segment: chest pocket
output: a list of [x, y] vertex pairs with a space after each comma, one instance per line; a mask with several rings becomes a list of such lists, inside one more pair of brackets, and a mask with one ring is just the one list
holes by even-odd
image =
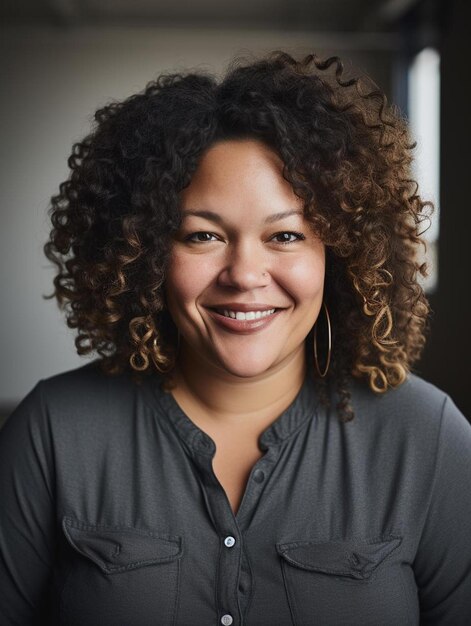
[[404, 587], [399, 559], [394, 558], [402, 541], [401, 537], [388, 536], [371, 541], [330, 541], [326, 542], [302, 541], [276, 544], [281, 564], [284, 583], [293, 620], [294, 626], [301, 626], [319, 623], [325, 626], [344, 624], [361, 624], [365, 626], [393, 626], [410, 624], [410, 612], [404, 604]]
[[163, 535], [131, 527], [92, 525], [83, 523], [70, 517], [64, 517], [62, 527], [68, 544], [66, 577], [61, 595], [60, 622], [69, 626], [82, 625], [93, 626], [107, 624], [118, 626], [143, 626], [149, 624], [166, 626], [175, 625], [180, 573], [180, 559], [182, 555], [182, 538], [178, 536]]

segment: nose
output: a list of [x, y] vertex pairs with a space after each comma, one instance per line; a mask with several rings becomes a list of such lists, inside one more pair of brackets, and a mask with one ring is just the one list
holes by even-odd
[[225, 287], [231, 287], [243, 291], [251, 290], [266, 286], [270, 283], [270, 270], [267, 256], [255, 245], [247, 241], [230, 246], [227, 252], [224, 265], [218, 277], [218, 285]]

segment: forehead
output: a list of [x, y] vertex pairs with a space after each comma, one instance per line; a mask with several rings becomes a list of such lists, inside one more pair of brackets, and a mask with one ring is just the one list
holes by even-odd
[[260, 141], [251, 139], [220, 141], [209, 148], [202, 156], [189, 184], [181, 193], [181, 207], [185, 214], [185, 209], [202, 210], [209, 210], [217, 212], [234, 211], [250, 208], [253, 213], [264, 214], [302, 208], [303, 202], [294, 192], [291, 185], [283, 176], [283, 161], [276, 153]]

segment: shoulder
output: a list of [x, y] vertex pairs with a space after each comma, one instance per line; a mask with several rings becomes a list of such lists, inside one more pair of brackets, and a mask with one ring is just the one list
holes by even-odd
[[409, 373], [406, 379], [402, 384], [383, 393], [373, 392], [366, 383], [352, 378], [351, 383], [352, 399], [362, 407], [367, 407], [373, 412], [378, 410], [397, 413], [398, 409], [404, 409], [408, 412], [412, 412], [417, 414], [434, 413], [440, 411], [448, 394], [443, 390], [415, 374]]
[[373, 392], [366, 383], [352, 378], [350, 384], [353, 408], [357, 410], [360, 416], [364, 415], [367, 419], [377, 417], [384, 422], [390, 419], [398, 421], [413, 418], [417, 421], [428, 420], [439, 420], [445, 403], [449, 396], [445, 391], [415, 374], [409, 373], [406, 379], [402, 384], [383, 393]]
[[99, 360], [94, 360], [82, 366], [41, 380], [37, 386], [44, 408], [53, 420], [65, 419], [70, 420], [74, 418], [78, 419], [82, 416], [92, 413], [103, 413], [108, 405], [119, 394], [121, 401], [130, 387], [126, 377], [121, 374], [118, 379], [107, 375], [101, 370]]
[[137, 391], [139, 387], [128, 372], [116, 375], [107, 375], [101, 368], [98, 359], [77, 368], [40, 380], [22, 401], [6, 422], [5, 427], [11, 428], [14, 421], [17, 428], [21, 422], [27, 422], [32, 426], [40, 426], [56, 431], [70, 430], [71, 432], [92, 428], [92, 432], [99, 425], [111, 428], [121, 421], [123, 414], [132, 415]]
[[[351, 402], [355, 415], [353, 420], [339, 426], [344, 446], [351, 446], [366, 467], [381, 467], [381, 480], [387, 481], [392, 476], [394, 480], [406, 480], [410, 494], [431, 494], [438, 477], [448, 485], [454, 482], [463, 488], [471, 479], [471, 425], [448, 394], [444, 390], [414, 374], [409, 374], [406, 380], [398, 387], [381, 394], [375, 393], [364, 383], [356, 379], [350, 381]], [[439, 488], [440, 493], [447, 489], [442, 484]]]
[[398, 387], [381, 394], [373, 392], [365, 383], [351, 378], [351, 400], [357, 423], [356, 427], [361, 431], [365, 429], [372, 433], [381, 431], [381, 436], [385, 435], [405, 445], [416, 445], [424, 449], [428, 446], [436, 447], [440, 436], [449, 437], [452, 431], [464, 432], [466, 437], [471, 436], [471, 425], [446, 392], [432, 383], [413, 373], [409, 373], [405, 381]]
[[[109, 381], [114, 378], [108, 375], [103, 372], [100, 366], [100, 361], [96, 359], [76, 368], [42, 379], [38, 384], [42, 393], [46, 394], [48, 397], [58, 399], [63, 395], [67, 394], [70, 400], [70, 393], [84, 392], [101, 393], [109, 387]], [[123, 375], [119, 375], [119, 378], [123, 379]]]

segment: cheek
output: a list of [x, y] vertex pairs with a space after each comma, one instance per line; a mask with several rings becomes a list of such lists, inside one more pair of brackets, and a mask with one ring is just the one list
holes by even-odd
[[214, 268], [211, 271], [211, 264], [207, 261], [198, 260], [197, 255], [191, 255], [191, 256], [174, 253], [171, 257], [169, 267], [167, 273], [167, 285], [166, 290], [169, 301], [173, 301], [182, 304], [191, 304], [202, 294], [213, 278]]
[[322, 296], [324, 283], [325, 267], [324, 257], [321, 254], [314, 257], [300, 259], [285, 263], [280, 269], [280, 275], [286, 290], [290, 292], [294, 299], [300, 304], [307, 303]]

